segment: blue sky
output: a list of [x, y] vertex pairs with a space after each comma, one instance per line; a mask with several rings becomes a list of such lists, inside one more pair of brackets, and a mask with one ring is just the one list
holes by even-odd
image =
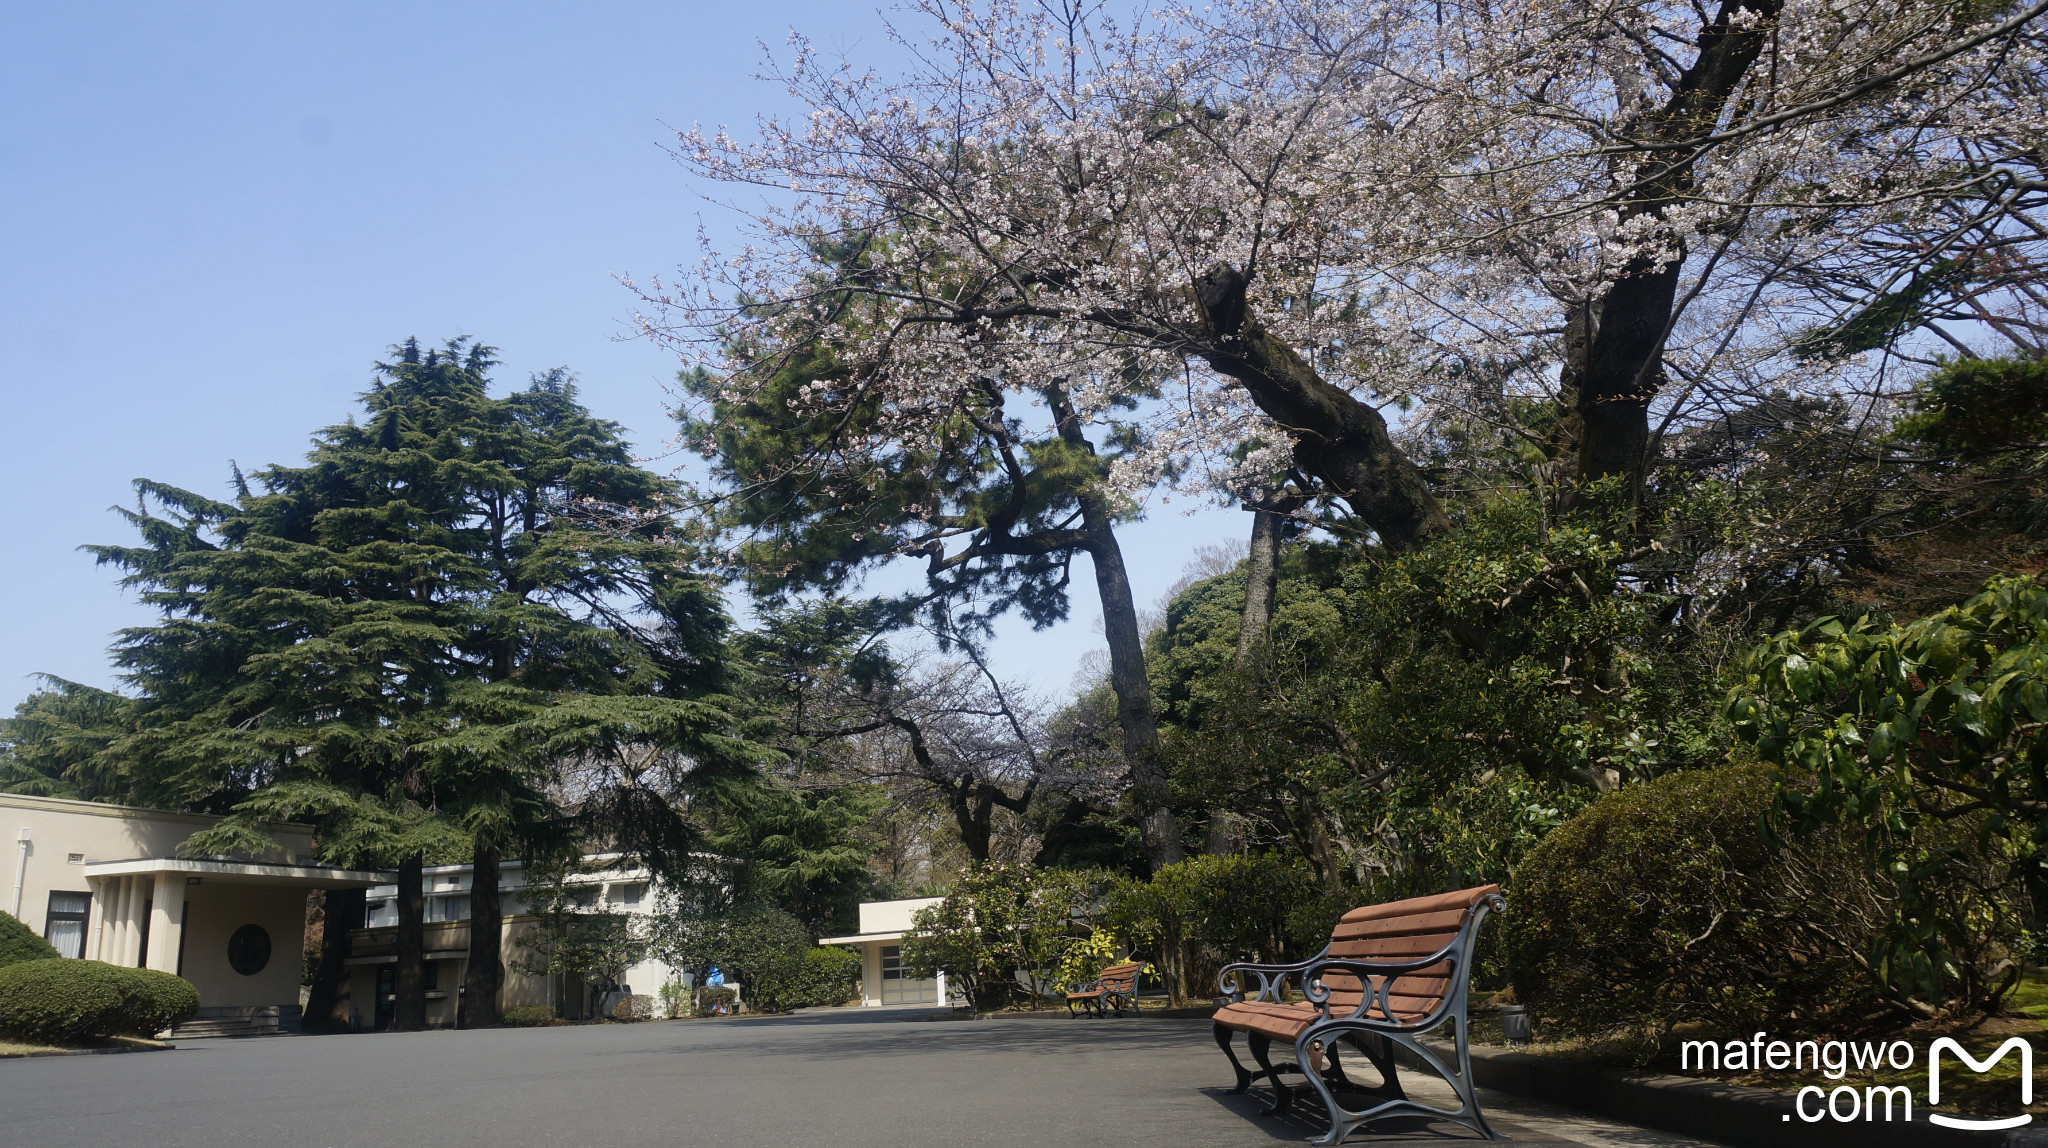
[[[32, 690], [35, 671], [111, 686], [105, 648], [111, 632], [150, 617], [76, 546], [128, 540], [110, 505], [129, 501], [137, 476], [225, 495], [230, 458], [247, 468], [300, 456], [312, 431], [346, 417], [383, 349], [401, 338], [471, 335], [502, 348], [504, 383], [557, 364], [577, 370], [591, 408], [626, 425], [643, 451], [657, 452], [666, 433], [665, 386], [677, 366], [670, 353], [626, 335], [632, 299], [613, 276], [667, 271], [693, 258], [699, 221], [718, 239], [736, 233], [661, 149], [669, 125], [726, 123], [740, 129], [785, 101], [780, 87], [755, 81], [763, 41], [779, 46], [791, 26], [857, 59], [887, 64], [894, 56], [870, 5], [756, 2], [745, 4], [12, 4], [0, 15], [0, 333], [0, 388], [9, 416], [0, 426], [5, 550], [0, 550], [0, 714]], [[1248, 532], [1244, 513], [1216, 508], [1184, 518], [1177, 503], [1124, 533], [1140, 604], [1149, 604], [1177, 578], [1197, 547]], [[1059, 693], [1096, 637], [1094, 597], [1078, 567], [1074, 621], [1041, 634], [1010, 625], [994, 650], [1002, 672]]]

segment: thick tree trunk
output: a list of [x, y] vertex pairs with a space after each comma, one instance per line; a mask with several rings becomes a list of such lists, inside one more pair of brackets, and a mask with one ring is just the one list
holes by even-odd
[[308, 1031], [319, 1032], [336, 1031], [346, 1027], [346, 1019], [336, 1015], [340, 996], [340, 986], [350, 945], [350, 932], [363, 926], [365, 918], [365, 889], [333, 889], [322, 894], [322, 933], [320, 954], [302, 1023]]
[[1576, 410], [1581, 419], [1578, 470], [1581, 481], [1620, 476], [1628, 485], [1632, 500], [1644, 479], [1651, 403], [1666, 383], [1661, 356], [1675, 302], [1682, 257], [1659, 264], [1646, 259], [1633, 260], [1601, 300], [1598, 324], [1589, 349], [1586, 372], [1576, 392]]
[[[1577, 383], [1576, 409], [1582, 420], [1578, 461], [1581, 480], [1620, 476], [1628, 483], [1632, 501], [1639, 496], [1648, 465], [1649, 405], [1665, 383], [1662, 354], [1673, 323], [1684, 252], [1680, 248], [1667, 261], [1645, 256], [1631, 260], [1599, 300], [1584, 373]], [[1668, 100], [1630, 134], [1675, 143], [1707, 134], [1721, 123], [1728, 104], [1772, 37], [1783, 0], [1724, 0], [1713, 21], [1701, 29], [1695, 63], [1679, 77]], [[1683, 151], [1652, 153], [1633, 172], [1633, 183], [1619, 203], [1621, 223], [1646, 216], [1661, 217], [1667, 208], [1688, 198], [1694, 185], [1693, 159]]]
[[[1153, 871], [1186, 859], [1178, 823], [1170, 807], [1168, 781], [1157, 752], [1156, 720], [1144, 663], [1143, 641], [1128, 575], [1113, 527], [1111, 507], [1098, 488], [1084, 489], [1076, 498], [1082, 513], [1083, 548], [1089, 553], [1094, 570], [1111, 662], [1111, 686], [1117, 698], [1123, 752], [1130, 771], [1132, 800], [1140, 816], [1140, 827], [1149, 863]], [[1096, 451], [1086, 438], [1073, 408], [1059, 388], [1048, 388], [1046, 396], [1063, 440], [1074, 450], [1093, 456]]]
[[500, 990], [502, 986], [502, 916], [500, 896], [500, 856], [496, 849], [479, 846], [475, 849], [470, 900], [470, 937], [463, 989], [463, 1025], [473, 1028], [495, 1026], [501, 1023]]
[[1088, 550], [1093, 563], [1110, 656], [1112, 688], [1117, 698], [1123, 752], [1130, 770], [1133, 801], [1139, 813], [1145, 849], [1153, 871], [1186, 859], [1178, 824], [1169, 804], [1169, 786], [1157, 750], [1156, 721], [1144, 663], [1142, 638], [1130, 583], [1119, 545], [1110, 524], [1108, 507], [1100, 497], [1089, 493], [1081, 499], [1085, 529], [1092, 539]]
[[1264, 413], [1289, 432], [1294, 441], [1294, 463], [1336, 492], [1391, 550], [1411, 549], [1448, 528], [1448, 521], [1422, 473], [1393, 441], [1385, 421], [1376, 409], [1326, 381], [1294, 349], [1272, 335], [1248, 309], [1246, 295], [1251, 280], [1232, 267], [1216, 267], [1201, 277], [1195, 288], [1211, 344], [1203, 356], [1214, 370], [1240, 383]]
[[1278, 552], [1286, 516], [1267, 509], [1256, 509], [1254, 513], [1254, 522], [1246, 568], [1245, 600], [1236, 652], [1236, 663], [1241, 668], [1249, 665], [1256, 652], [1264, 645], [1271, 622], [1278, 581]]
[[398, 914], [397, 939], [397, 961], [394, 976], [394, 1004], [392, 1026], [393, 1031], [417, 1031], [425, 1027], [424, 948], [423, 918], [424, 912], [423, 859], [417, 853], [403, 860], [399, 866], [396, 898]]

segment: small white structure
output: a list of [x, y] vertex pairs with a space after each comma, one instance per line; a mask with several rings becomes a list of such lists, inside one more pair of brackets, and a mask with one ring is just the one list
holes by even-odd
[[931, 979], [912, 978], [902, 964], [901, 937], [912, 927], [912, 915], [919, 909], [937, 904], [944, 898], [915, 898], [880, 902], [862, 902], [859, 907], [859, 934], [819, 939], [819, 944], [857, 946], [862, 956], [863, 1005], [870, 1007], [951, 1004], [958, 990], [950, 994], [943, 972]]

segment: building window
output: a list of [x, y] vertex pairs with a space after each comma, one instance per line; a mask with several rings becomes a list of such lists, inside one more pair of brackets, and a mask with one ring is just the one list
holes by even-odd
[[380, 900], [366, 902], [365, 909], [365, 927], [374, 927], [386, 923], [383, 919], [389, 902]]
[[456, 921], [468, 919], [470, 898], [466, 895], [437, 898], [430, 902], [430, 915], [428, 919], [442, 921]]
[[230, 966], [243, 976], [254, 976], [265, 968], [271, 956], [271, 939], [263, 928], [254, 924], [246, 924], [235, 931], [228, 943], [228, 958]]
[[881, 977], [885, 980], [900, 980], [905, 978], [900, 946], [883, 946], [880, 955]]
[[75, 959], [83, 956], [84, 939], [91, 898], [89, 893], [67, 892], [52, 892], [49, 896], [45, 938], [61, 956]]
[[641, 905], [645, 895], [646, 888], [645, 883], [635, 883], [623, 884], [619, 889], [619, 898], [626, 907], [636, 908]]

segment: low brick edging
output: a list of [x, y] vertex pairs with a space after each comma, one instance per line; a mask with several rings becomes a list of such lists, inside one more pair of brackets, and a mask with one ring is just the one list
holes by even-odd
[[[1478, 1045], [1471, 1048], [1473, 1078], [1480, 1087], [1546, 1101], [1642, 1126], [1748, 1148], [1984, 1148], [2035, 1143], [2019, 1134], [1949, 1129], [1928, 1122], [1920, 1112], [1910, 1121], [1804, 1122], [1792, 1114], [1794, 1093], [1662, 1074], [1643, 1073]], [[1431, 1050], [1448, 1061], [1454, 1051], [1431, 1042]], [[1411, 1056], [1402, 1053], [1403, 1064], [1419, 1067]]]

